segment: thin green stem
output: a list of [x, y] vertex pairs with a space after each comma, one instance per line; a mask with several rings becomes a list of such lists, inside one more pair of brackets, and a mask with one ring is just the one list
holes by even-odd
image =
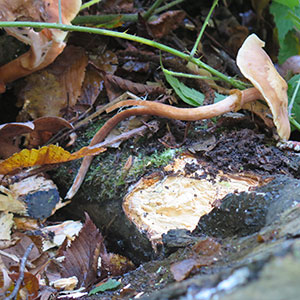
[[169, 75], [171, 75], [177, 77], [193, 78], [195, 79], [212, 80], [221, 80], [217, 77], [213, 77], [198, 75], [194, 74], [190, 74], [178, 72], [171, 71], [167, 69], [163, 68], [162, 67], [163, 72]]
[[156, 0], [152, 6], [146, 11], [147, 12], [143, 14], [143, 18], [146, 20], [148, 20], [154, 12], [160, 5], [163, 1], [164, 0]]
[[80, 11], [86, 8], [88, 8], [93, 5], [102, 1], [103, 0], [92, 0], [88, 2], [83, 4], [80, 8]]
[[107, 23], [120, 17], [119, 21], [123, 23], [128, 22], [137, 22], [138, 18], [138, 14], [108, 14], [106, 15], [93, 15], [81, 16], [77, 16], [72, 22], [73, 25], [93, 24], [102, 24]]
[[207, 70], [213, 75], [228, 83], [237, 88], [242, 89], [246, 88], [243, 82], [227, 76], [211, 67], [200, 60], [193, 57], [191, 57], [187, 54], [177, 50], [173, 48], [151, 40], [133, 35], [125, 33], [109, 30], [97, 28], [78, 26], [62, 24], [52, 23], [30, 22], [18, 22], [0, 22], [0, 27], [30, 27], [43, 29], [44, 28], [55, 29], [59, 29], [69, 31], [74, 31], [90, 33], [96, 34], [129, 40], [150, 46], [172, 54], [185, 60], [190, 61], [195, 64], [199, 67]]
[[201, 38], [208, 23], [212, 13], [215, 7], [218, 3], [218, 0], [214, 0], [213, 4], [203, 24], [199, 34], [196, 41], [190, 54], [191, 57], [195, 57], [194, 56], [198, 48], [198, 46], [200, 42]]
[[[120, 18], [120, 22], [137, 22], [138, 20], [138, 14], [108, 14], [106, 15], [96, 15], [76, 16], [76, 17], [72, 22], [73, 25], [95, 24], [103, 24], [111, 21], [117, 18]], [[154, 11], [154, 14], [158, 14], [176, 5], [185, 1], [186, 0], [176, 0], [174, 1], [169, 3], [163, 6], [162, 6]], [[154, 17], [156, 16], [151, 16], [148, 20], [150, 21], [156, 18]], [[101, 0], [97, 0], [98, 3]], [[93, 1], [88, 2], [89, 3]]]
[[61, 0], [58, 0], [58, 4], [59, 16], [59, 23], [62, 24], [62, 17], [61, 4]]
[[291, 117], [289, 117], [289, 120], [291, 124], [295, 127], [296, 127], [297, 130], [300, 131], [300, 125], [296, 120]]
[[158, 8], [154, 11], [154, 14], [157, 14], [169, 9], [170, 8], [185, 1], [186, 0], [175, 0]]
[[298, 92], [300, 84], [300, 79], [299, 81], [298, 79], [297, 84], [292, 96], [288, 109], [288, 114], [290, 117], [292, 113], [292, 109], [294, 105], [294, 102]]

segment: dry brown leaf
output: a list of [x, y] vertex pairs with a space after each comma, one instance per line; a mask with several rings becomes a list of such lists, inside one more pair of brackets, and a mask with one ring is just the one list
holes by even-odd
[[66, 111], [74, 106], [81, 93], [81, 87], [84, 79], [85, 71], [88, 61], [85, 51], [81, 48], [72, 46], [68, 46], [60, 56], [56, 59], [54, 63], [42, 71], [37, 72], [25, 78], [27, 83], [22, 93], [21, 100], [23, 107], [18, 117], [19, 120], [27, 120], [29, 117], [33, 119], [44, 116], [63, 116], [63, 110]]
[[108, 253], [101, 253], [100, 255], [102, 260], [101, 261], [101, 277], [108, 274], [111, 276], [119, 276], [130, 271], [131, 270], [135, 269], [135, 265], [127, 258], [118, 254]]
[[78, 280], [78, 285], [79, 287], [83, 286], [87, 288], [87, 287], [91, 286], [96, 278], [98, 264], [98, 260], [101, 250], [103, 251], [104, 245], [104, 240], [101, 234], [95, 225], [87, 214], [85, 214], [86, 218], [85, 224], [79, 233], [78, 237], [72, 242], [71, 246], [66, 249], [63, 253], [65, 257], [64, 261], [61, 263], [62, 267], [61, 272], [61, 276], [65, 278], [76, 276]]
[[163, 94], [165, 93], [165, 89], [161, 87], [157, 86], [152, 86], [144, 84], [136, 83], [129, 80], [124, 79], [120, 77], [108, 74], [105, 78], [105, 85], [108, 97], [109, 97], [110, 101], [121, 95], [124, 91], [128, 91], [133, 93], [133, 94], [141, 96], [144, 95]]
[[[13, 267], [19, 267], [21, 259], [24, 255], [25, 252], [29, 245], [33, 242], [31, 238], [24, 234], [20, 233], [16, 233], [11, 237], [16, 238], [16, 237], [20, 239], [15, 245], [6, 249], [2, 250], [1, 251], [0, 255], [3, 262], [6, 268], [9, 269]], [[27, 267], [34, 267], [36, 266], [32, 265], [32, 261], [33, 261], [39, 258], [41, 254], [41, 249], [34, 244], [34, 246], [29, 255], [27, 261]]]
[[151, 35], [155, 38], [161, 38], [166, 35], [171, 31], [179, 27], [182, 22], [185, 16], [186, 15], [184, 11], [180, 10], [175, 10], [177, 11], [168, 11], [159, 16], [159, 18], [154, 21], [149, 22], [148, 25], [151, 31]]
[[37, 119], [33, 121], [34, 127], [35, 125], [34, 130], [30, 132], [28, 141], [26, 145], [29, 149], [44, 145], [51, 137], [61, 130], [61, 129], [66, 128], [72, 129], [74, 127], [68, 121], [62, 118], [58, 117], [53, 117], [49, 116], [51, 117], [42, 117]]
[[102, 2], [103, 4], [101, 8], [101, 11], [105, 11], [107, 13], [121, 13], [119, 12], [126, 13], [132, 13], [134, 8], [133, 5], [133, 0], [110, 0], [108, 1], [104, 1]]
[[202, 266], [210, 265], [217, 261], [221, 255], [221, 245], [217, 241], [212, 238], [208, 237], [207, 239], [201, 240], [193, 246], [193, 252], [198, 255], [191, 258], [186, 259], [182, 261], [173, 263], [170, 268], [175, 280], [177, 281], [181, 281], [188, 277], [192, 271], [196, 270]]
[[45, 146], [39, 149], [30, 149], [32, 150], [25, 149], [18, 153], [17, 153], [5, 160], [0, 163], [0, 173], [5, 175], [22, 168], [37, 166], [39, 165], [56, 164], [78, 159], [86, 156], [95, 155], [105, 151], [105, 148], [94, 148], [84, 147], [75, 153], [71, 153], [63, 149], [62, 147], [53, 145], [48, 145], [50, 146]]
[[[24, 272], [24, 278], [21, 284], [20, 289], [18, 292], [16, 299], [22, 299], [33, 300], [37, 298], [39, 290], [39, 282], [36, 276], [28, 272]], [[9, 274], [9, 276], [12, 280], [13, 283], [17, 281], [20, 275], [20, 273], [12, 273], [14, 274]], [[9, 290], [12, 291], [14, 287], [14, 283]], [[7, 293], [8, 296], [11, 293]]]
[[2, 158], [6, 158], [19, 151], [20, 151], [19, 144], [19, 140], [14, 138], [16, 137], [33, 131], [34, 129], [34, 124], [31, 122], [27, 122], [25, 123], [9, 123], [1, 125], [0, 126], [0, 157]]

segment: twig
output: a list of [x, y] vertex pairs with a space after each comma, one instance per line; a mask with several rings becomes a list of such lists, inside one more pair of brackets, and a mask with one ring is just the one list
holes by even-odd
[[20, 266], [19, 271], [20, 274], [18, 279], [15, 285], [14, 289], [10, 295], [3, 300], [10, 300], [16, 297], [20, 288], [22, 282], [24, 278], [24, 273], [27, 259], [34, 245], [32, 242], [27, 248], [25, 252], [23, 257], [22, 257]]

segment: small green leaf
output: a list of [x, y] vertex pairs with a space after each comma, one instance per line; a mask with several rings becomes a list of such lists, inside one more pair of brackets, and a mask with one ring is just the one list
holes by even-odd
[[[292, 116], [299, 124], [300, 122], [300, 90], [298, 90], [298, 92], [295, 98], [292, 110]], [[294, 76], [288, 81], [288, 94], [289, 104], [290, 102], [294, 93], [299, 80], [300, 80], [300, 74], [298, 74]], [[296, 129], [295, 128], [294, 129], [292, 125], [292, 130]]]
[[168, 74], [164, 73], [167, 81], [172, 87], [175, 91], [178, 96], [186, 103], [193, 106], [199, 106], [203, 104], [204, 99], [204, 95], [194, 89], [188, 87], [181, 82], [176, 78]]
[[[169, 74], [165, 73], [164, 72], [166, 79], [168, 82], [172, 87], [178, 96], [186, 103], [192, 106], [199, 106], [203, 105], [204, 98], [204, 94], [194, 89], [188, 87], [176, 78]], [[215, 96], [214, 103], [218, 102], [226, 98], [226, 96], [221, 94], [215, 93]]]
[[299, 5], [299, 0], [274, 0], [274, 2], [276, 2], [288, 7], [293, 8], [298, 5]]
[[275, 2], [273, 2], [270, 6], [270, 12], [273, 14], [275, 23], [278, 31], [278, 38], [281, 46], [287, 33], [291, 30], [292, 30], [294, 25], [293, 21], [289, 16], [289, 7], [286, 6]]
[[101, 285], [93, 289], [89, 292], [89, 296], [93, 295], [99, 292], [103, 292], [108, 290], [112, 290], [117, 288], [122, 284], [118, 281], [113, 279], [109, 279], [108, 281]]
[[279, 64], [285, 63], [284, 62], [285, 60], [290, 57], [298, 54], [300, 49], [299, 44], [299, 40], [296, 34], [295, 30], [291, 30], [293, 31], [289, 31], [285, 37], [284, 42], [282, 43], [280, 43], [280, 48], [278, 56], [278, 60]]

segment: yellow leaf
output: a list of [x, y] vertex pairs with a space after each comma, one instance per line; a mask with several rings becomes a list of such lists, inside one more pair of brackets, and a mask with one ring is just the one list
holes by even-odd
[[39, 149], [30, 149], [32, 150], [25, 149], [20, 152], [16, 153], [7, 159], [0, 163], [0, 174], [6, 175], [18, 169], [35, 166], [61, 163], [69, 161], [78, 159], [86, 156], [95, 155], [105, 151], [105, 148], [96, 148], [84, 147], [75, 153], [71, 153], [63, 149], [62, 147], [54, 145], [48, 145], [50, 146], [45, 146]]

